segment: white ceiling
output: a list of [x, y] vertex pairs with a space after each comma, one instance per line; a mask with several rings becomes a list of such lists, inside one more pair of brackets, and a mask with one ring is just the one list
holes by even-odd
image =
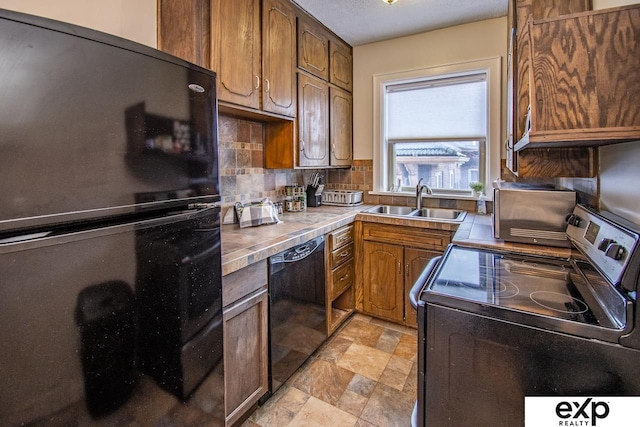
[[300, 6], [348, 43], [353, 46], [414, 34], [455, 25], [503, 16], [507, 14], [508, 0], [398, 0], [394, 5], [389, 5], [380, 0], [293, 0]]

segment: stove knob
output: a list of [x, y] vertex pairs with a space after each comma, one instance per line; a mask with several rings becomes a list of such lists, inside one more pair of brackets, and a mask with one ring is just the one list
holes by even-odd
[[582, 219], [582, 218], [577, 215], [573, 214], [570, 214], [566, 216], [565, 221], [567, 224], [577, 227], [581, 227], [580, 226]]
[[611, 243], [607, 248], [605, 254], [606, 256], [615, 260], [619, 260], [622, 259], [625, 253], [625, 248], [623, 247], [619, 244], [615, 243]]
[[605, 252], [606, 252], [609, 246], [615, 242], [611, 239], [605, 238], [603, 239], [602, 239], [598, 246], [598, 250]]

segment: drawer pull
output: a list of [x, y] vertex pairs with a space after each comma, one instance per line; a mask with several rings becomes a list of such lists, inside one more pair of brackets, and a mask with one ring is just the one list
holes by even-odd
[[340, 281], [343, 281], [349, 279], [350, 275], [350, 274], [347, 273], [346, 275], [340, 278]]
[[346, 251], [346, 252], [341, 253], [340, 256], [342, 258], [349, 256], [350, 256], [350, 251]]

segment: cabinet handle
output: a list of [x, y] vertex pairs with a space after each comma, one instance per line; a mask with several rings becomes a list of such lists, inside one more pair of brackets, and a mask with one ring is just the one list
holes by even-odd
[[256, 81], [255, 90], [259, 89], [260, 85], [260, 77], [256, 75], [257, 76], [254, 76]]
[[344, 281], [348, 279], [350, 276], [350, 275], [348, 272], [346, 275], [340, 278], [340, 281]]
[[335, 144], [336, 143], [332, 144], [332, 153], [335, 154]]
[[304, 151], [304, 140], [300, 140], [300, 151]]
[[402, 270], [401, 266], [401, 262], [399, 261], [397, 262], [398, 270], [398, 274], [400, 274]]
[[270, 83], [269, 79], [265, 79], [265, 92], [269, 92], [270, 90]]
[[405, 275], [408, 276], [409, 276], [409, 264], [406, 264], [405, 267]]

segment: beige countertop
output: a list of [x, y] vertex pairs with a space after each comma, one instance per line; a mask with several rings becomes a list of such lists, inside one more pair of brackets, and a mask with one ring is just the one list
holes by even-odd
[[222, 272], [224, 276], [240, 269], [321, 235], [325, 234], [353, 222], [358, 213], [371, 207], [369, 204], [352, 207], [329, 206], [309, 207], [305, 211], [292, 213], [286, 212], [279, 216], [281, 223], [247, 228], [240, 228], [238, 224], [223, 225], [221, 233], [222, 239]]
[[480, 215], [468, 214], [464, 222], [459, 228], [453, 238], [452, 243], [464, 246], [504, 250], [514, 252], [533, 255], [554, 256], [552, 257], [569, 258], [572, 254], [571, 248], [563, 248], [521, 243], [507, 242], [493, 237], [492, 219], [491, 215]]
[[394, 217], [362, 213], [372, 205], [361, 205], [353, 207], [325, 206], [309, 208], [305, 211], [293, 213], [286, 212], [279, 216], [282, 223], [241, 229], [238, 224], [222, 225], [222, 275], [226, 275], [316, 237], [323, 235], [358, 220], [390, 224], [401, 226], [429, 228], [455, 232], [452, 243], [467, 246], [498, 249], [527, 254], [551, 256], [567, 258], [572, 255], [571, 249], [518, 243], [504, 242], [493, 237], [492, 221], [490, 215], [477, 215], [469, 213], [461, 224]]

